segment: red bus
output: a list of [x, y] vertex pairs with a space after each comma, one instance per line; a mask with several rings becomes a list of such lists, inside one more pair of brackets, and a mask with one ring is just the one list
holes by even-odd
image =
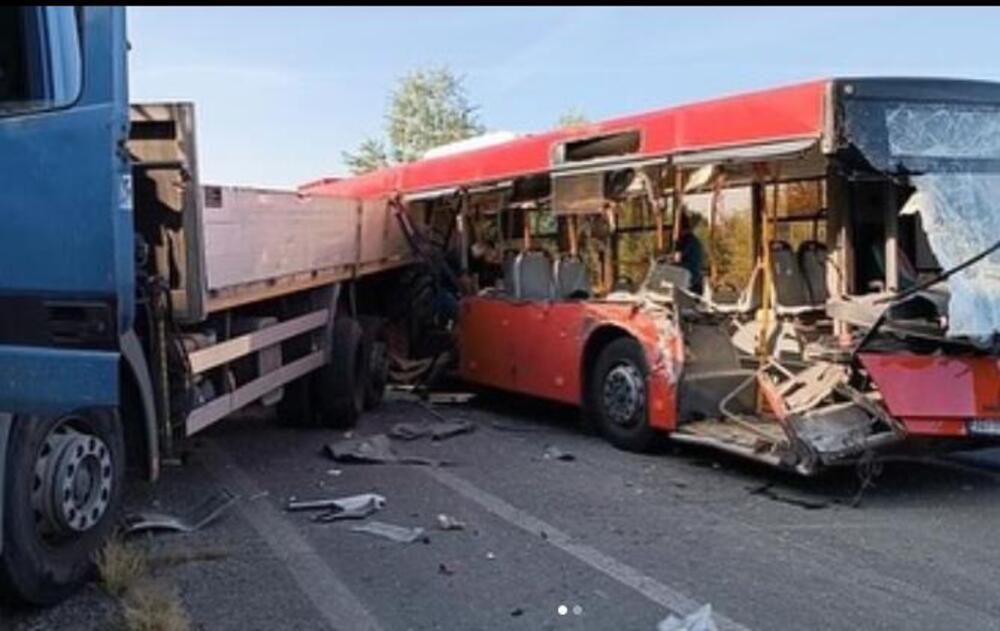
[[322, 181], [302, 187], [313, 193], [393, 201], [405, 213], [442, 228], [464, 271], [474, 275], [469, 252], [495, 252], [496, 275], [462, 297], [458, 320], [459, 373], [468, 382], [578, 405], [614, 446], [644, 450], [662, 433], [678, 441], [708, 445], [805, 474], [868, 455], [922, 447], [970, 448], [991, 444], [1000, 433], [1000, 376], [997, 338], [1000, 316], [1000, 84], [950, 79], [839, 78], [733, 96], [532, 135], [335, 181]]

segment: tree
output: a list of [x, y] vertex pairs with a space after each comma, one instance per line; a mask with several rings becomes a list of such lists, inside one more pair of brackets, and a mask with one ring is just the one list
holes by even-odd
[[557, 127], [570, 127], [585, 124], [589, 122], [588, 118], [578, 109], [574, 108], [561, 115], [557, 122]]
[[372, 138], [368, 138], [362, 142], [356, 153], [343, 152], [343, 159], [352, 173], [357, 174], [364, 173], [387, 167], [390, 163], [387, 149], [382, 141]]
[[467, 96], [463, 77], [455, 75], [448, 67], [415, 70], [402, 77], [391, 94], [389, 108], [385, 116], [385, 134], [388, 139], [388, 146], [381, 140], [370, 138], [363, 142], [356, 153], [344, 152], [344, 160], [354, 174], [362, 173], [391, 164], [416, 160], [431, 148], [468, 138], [483, 133], [484, 129], [478, 118], [478, 107], [472, 104]]

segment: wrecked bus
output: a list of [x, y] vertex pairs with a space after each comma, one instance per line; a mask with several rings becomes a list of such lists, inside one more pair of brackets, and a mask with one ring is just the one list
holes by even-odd
[[[644, 450], [662, 433], [678, 441], [706, 445], [806, 474], [871, 455], [920, 447], [973, 448], [1000, 436], [1000, 364], [996, 337], [1000, 312], [1000, 84], [949, 79], [841, 78], [772, 89], [533, 135], [314, 187], [313, 192], [341, 195], [398, 195], [399, 206], [445, 229], [463, 272], [481, 272], [483, 260], [495, 267], [491, 285], [467, 290], [461, 301], [457, 338], [460, 377], [472, 383], [577, 405], [611, 443], [623, 449]], [[682, 223], [695, 224], [706, 256], [703, 270], [678, 265]], [[691, 271], [705, 273], [704, 287], [692, 290]]]

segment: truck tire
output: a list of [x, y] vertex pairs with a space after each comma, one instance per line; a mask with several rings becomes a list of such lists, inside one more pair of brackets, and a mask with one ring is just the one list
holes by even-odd
[[370, 356], [369, 363], [369, 377], [366, 384], [364, 400], [364, 409], [369, 410], [377, 408], [383, 401], [388, 378], [389, 364], [387, 336], [384, 319], [372, 316], [362, 316], [358, 318], [364, 334], [364, 346], [369, 349]]
[[642, 348], [636, 340], [630, 337], [621, 337], [610, 342], [601, 350], [593, 366], [588, 386], [588, 415], [607, 440], [617, 448], [629, 451], [647, 451], [658, 437], [655, 431], [648, 423], [647, 398], [647, 379], [649, 372]]
[[117, 413], [103, 409], [92, 409], [60, 417], [18, 417], [13, 423], [7, 455], [3, 519], [3, 550], [0, 556], [0, 596], [41, 606], [53, 605], [68, 597], [93, 575], [93, 559], [116, 523], [122, 502], [126, 455], [123, 429]]
[[427, 334], [435, 328], [435, 311], [436, 281], [434, 275], [427, 266], [418, 265], [408, 269], [399, 276], [399, 289], [396, 295], [400, 297], [392, 306], [393, 319], [402, 323], [407, 336], [410, 358], [422, 358], [432, 354]]
[[288, 427], [307, 427], [316, 425], [315, 410], [313, 403], [313, 384], [310, 375], [306, 375], [284, 385], [282, 396], [276, 407], [276, 417], [279, 424]]
[[330, 362], [315, 372], [314, 390], [321, 424], [332, 428], [349, 428], [355, 426], [364, 409], [365, 396], [369, 378], [370, 350], [366, 347], [364, 332], [357, 321], [347, 316], [338, 316], [333, 327]]

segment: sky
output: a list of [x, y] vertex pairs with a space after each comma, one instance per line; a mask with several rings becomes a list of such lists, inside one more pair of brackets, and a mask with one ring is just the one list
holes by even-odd
[[199, 167], [203, 183], [289, 187], [322, 177], [346, 175], [340, 152], [353, 149], [368, 136], [382, 136], [385, 109], [395, 80], [412, 69], [445, 64], [464, 77], [467, 91], [487, 129], [528, 133], [551, 129], [562, 114], [575, 109], [596, 120], [828, 76], [943, 76], [1000, 81], [1000, 7], [262, 7], [129, 7], [128, 14], [131, 101], [179, 100], [195, 102]]

